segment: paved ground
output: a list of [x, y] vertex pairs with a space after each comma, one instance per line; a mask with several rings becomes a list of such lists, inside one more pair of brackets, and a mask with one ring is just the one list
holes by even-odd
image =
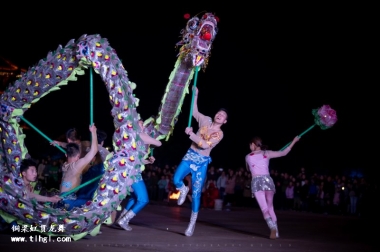
[[375, 240], [378, 232], [375, 225], [370, 225], [369, 220], [356, 217], [344, 216], [335, 216], [287, 211], [277, 211], [280, 238], [276, 240], [268, 239], [269, 231], [258, 208], [233, 208], [229, 211], [218, 211], [211, 209], [204, 209], [200, 211], [195, 231], [193, 237], [187, 237], [183, 235], [189, 220], [191, 211], [188, 205], [180, 206], [151, 203], [142, 210], [130, 223], [133, 228], [131, 232], [105, 226], [101, 228], [102, 234], [94, 237], [88, 236], [83, 240], [61, 243], [53, 240], [47, 243], [37, 242], [11, 243], [11, 236], [15, 234], [6, 233], [0, 234], [0, 245], [1, 251], [10, 251], [14, 252], [23, 251], [42, 252], [57, 251], [78, 251], [82, 252], [93, 251], [177, 251], [278, 251], [358, 251], [362, 252], [369, 251], [377, 251], [380, 241]]

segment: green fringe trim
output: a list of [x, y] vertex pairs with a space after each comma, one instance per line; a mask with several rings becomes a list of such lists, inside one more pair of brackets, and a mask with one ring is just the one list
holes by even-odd
[[8, 213], [1, 210], [0, 211], [0, 216], [8, 223], [10, 223], [17, 220], [17, 217], [14, 216]]

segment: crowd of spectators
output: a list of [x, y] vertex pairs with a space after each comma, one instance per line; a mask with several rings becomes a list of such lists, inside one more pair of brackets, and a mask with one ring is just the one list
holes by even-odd
[[[370, 204], [371, 204], [378, 191], [377, 185], [368, 183], [364, 177], [349, 177], [342, 175], [328, 175], [313, 173], [308, 173], [305, 168], [301, 168], [297, 174], [292, 174], [275, 170], [269, 170], [276, 186], [276, 192], [274, 198], [274, 207], [278, 210], [284, 210], [328, 214], [351, 215], [360, 216], [367, 213], [371, 210]], [[214, 166], [209, 166], [208, 172], [202, 195], [202, 207], [207, 208], [214, 208], [215, 200], [221, 200], [223, 209], [230, 210], [236, 207], [258, 207], [256, 202], [251, 193], [251, 173], [244, 168], [232, 169], [215, 168]], [[176, 195], [178, 192], [173, 184], [172, 178], [176, 168], [176, 166], [165, 165], [161, 167], [155, 164], [147, 165], [142, 174], [151, 201], [170, 202], [170, 196]], [[48, 189], [59, 188], [61, 176], [61, 167], [64, 162], [64, 158], [59, 158], [53, 161], [49, 156], [38, 161], [38, 178], [42, 186]], [[188, 201], [191, 201], [191, 177], [189, 174], [185, 179], [185, 183], [190, 189], [188, 196]]]

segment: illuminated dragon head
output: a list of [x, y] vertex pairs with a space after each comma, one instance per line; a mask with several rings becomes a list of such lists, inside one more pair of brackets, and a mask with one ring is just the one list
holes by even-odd
[[[182, 40], [176, 44], [177, 46], [182, 45], [181, 49], [179, 54], [185, 57], [186, 60], [191, 60], [194, 67], [195, 66], [202, 66], [204, 69], [207, 65], [210, 54], [211, 47], [217, 33], [217, 26], [218, 18], [211, 13], [204, 13], [201, 18], [196, 16], [189, 19], [187, 23], [186, 28], [181, 31], [182, 36]], [[190, 18], [189, 13], [184, 16], [186, 18]]]

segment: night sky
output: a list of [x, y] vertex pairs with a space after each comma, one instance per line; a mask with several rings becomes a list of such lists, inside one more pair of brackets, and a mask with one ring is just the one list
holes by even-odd
[[[108, 40], [122, 61], [131, 81], [137, 84], [135, 94], [140, 100], [138, 111], [144, 119], [156, 115], [178, 52], [174, 46], [180, 39], [180, 32], [187, 22], [182, 16], [186, 13], [194, 15], [205, 10], [219, 17], [219, 31], [214, 42], [208, 67], [205, 72], [199, 72], [197, 84], [199, 91], [198, 108], [204, 114], [213, 116], [221, 106], [229, 110], [229, 120], [223, 127], [225, 138], [211, 153], [213, 166], [234, 169], [244, 165], [244, 157], [249, 151], [249, 141], [254, 136], [260, 136], [271, 150], [279, 150], [296, 136], [313, 124], [314, 118], [310, 111], [327, 104], [337, 111], [338, 121], [332, 128], [325, 130], [316, 127], [304, 136], [288, 155], [271, 161], [271, 168], [284, 172], [296, 173], [303, 166], [309, 171], [333, 175], [354, 169], [368, 175], [371, 171], [370, 145], [376, 145], [374, 123], [375, 82], [370, 76], [373, 68], [369, 64], [372, 33], [369, 28], [373, 16], [364, 14], [358, 6], [275, 6], [259, 6], [246, 1], [248, 5], [201, 5], [190, 2], [163, 5], [133, 4], [130, 8], [107, 4], [88, 6], [63, 6], [59, 9], [51, 7], [31, 11], [32, 5], [11, 9], [1, 16], [2, 30], [0, 42], [0, 54], [21, 67], [27, 68], [34, 65], [60, 44], [64, 47], [70, 39], [77, 39], [83, 34], [99, 34]], [[52, 139], [56, 139], [71, 127], [77, 127], [83, 134], [84, 138], [89, 137], [88, 127], [90, 120], [89, 73], [56, 92], [51, 93], [32, 106], [23, 116]], [[184, 132], [189, 117], [191, 94], [187, 94], [173, 136], [154, 152], [158, 164], [178, 164], [191, 143]], [[109, 133], [108, 147], [114, 130], [106, 88], [97, 74], [94, 78], [94, 121], [98, 128]], [[32, 130], [24, 130], [27, 136], [26, 143], [29, 152], [36, 156], [54, 150], [44, 138]], [[55, 107], [55, 113], [50, 113], [51, 107]], [[197, 127], [194, 119], [193, 126]]]

